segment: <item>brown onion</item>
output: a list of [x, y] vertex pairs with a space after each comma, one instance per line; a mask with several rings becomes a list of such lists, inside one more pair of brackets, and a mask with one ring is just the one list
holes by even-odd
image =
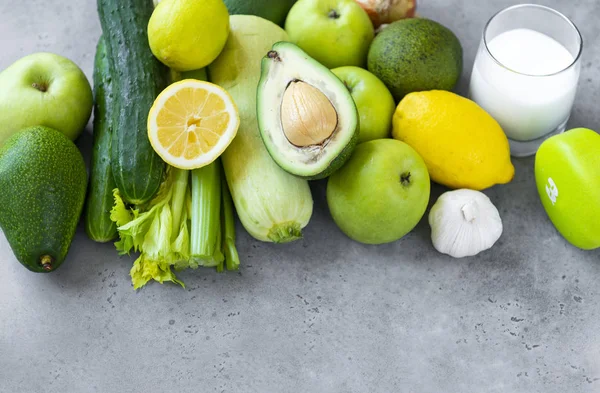
[[416, 0], [355, 0], [368, 14], [375, 28], [377, 28], [383, 24], [388, 24], [401, 19], [414, 17], [416, 8]]

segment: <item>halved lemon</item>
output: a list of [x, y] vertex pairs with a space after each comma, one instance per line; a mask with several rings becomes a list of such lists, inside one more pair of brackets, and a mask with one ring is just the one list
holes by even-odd
[[231, 96], [223, 88], [211, 83], [197, 80], [187, 79], [173, 84], [166, 88], [156, 99], [149, 113], [147, 125], [150, 143], [159, 156], [168, 164], [177, 168], [190, 170], [199, 168], [210, 164], [224, 152], [236, 135], [240, 122], [238, 110]]

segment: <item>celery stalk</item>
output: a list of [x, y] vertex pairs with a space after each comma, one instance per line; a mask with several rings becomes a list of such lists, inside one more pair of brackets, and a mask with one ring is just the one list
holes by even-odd
[[179, 233], [179, 229], [181, 225], [181, 220], [182, 214], [186, 208], [186, 200], [189, 177], [189, 171], [175, 168], [174, 167], [170, 169], [174, 172], [174, 178], [172, 187], [173, 191], [171, 205], [172, 225], [173, 229], [172, 234], [172, 241], [176, 239]]
[[236, 241], [234, 211], [233, 202], [231, 196], [225, 177], [222, 175], [222, 222], [223, 244], [223, 249], [224, 251], [227, 270], [238, 270], [240, 265], [239, 255], [238, 254], [235, 243]]
[[218, 160], [200, 169], [192, 170], [192, 203], [191, 226], [191, 256], [200, 266], [216, 266], [223, 261], [224, 257], [221, 248], [220, 230], [221, 196], [221, 174], [220, 161]]
[[[222, 272], [224, 271], [225, 263], [225, 255], [221, 247], [221, 255], [223, 255], [223, 259], [220, 260], [216, 266], [217, 273], [218, 272]], [[222, 233], [221, 229], [222, 225], [221, 223], [219, 230], [217, 234], [217, 244], [222, 245]], [[221, 221], [221, 216], [219, 218]]]

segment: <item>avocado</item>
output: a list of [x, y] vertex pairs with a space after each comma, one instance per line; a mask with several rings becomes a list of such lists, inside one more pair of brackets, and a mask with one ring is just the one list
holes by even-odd
[[296, 1], [297, 0], [223, 0], [228, 9], [230, 15], [234, 15], [238, 14], [245, 15], [255, 15], [271, 21], [278, 25], [283, 26], [289, 11]]
[[38, 126], [25, 129], [12, 136], [0, 149], [0, 227], [19, 262], [33, 272], [51, 272], [62, 264], [69, 250], [84, 203], [87, 183], [86, 168], [82, 157], [76, 146], [63, 134], [51, 128]]
[[453, 32], [436, 22], [428, 19], [415, 18], [400, 20], [389, 25], [378, 34], [371, 45], [368, 56], [368, 70], [381, 79], [391, 91], [397, 103], [406, 95], [412, 92], [435, 90], [453, 90], [461, 76], [463, 64], [463, 50], [460, 42]]
[[179, 79], [183, 80], [186, 79], [194, 79], [204, 81], [208, 81], [207, 68], [205, 68], [207, 67], [196, 70], [189, 71], [185, 72], [182, 72]]
[[356, 144], [359, 134], [359, 117], [357, 109], [349, 90], [331, 71], [309, 56], [297, 46], [288, 42], [277, 42], [263, 59], [261, 65], [262, 71], [257, 93], [257, 116], [261, 136], [266, 147], [274, 161], [285, 171], [310, 180], [325, 178], [339, 168], [349, 157]]

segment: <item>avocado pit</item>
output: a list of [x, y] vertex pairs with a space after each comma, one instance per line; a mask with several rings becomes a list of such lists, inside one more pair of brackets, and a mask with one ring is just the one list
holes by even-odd
[[290, 82], [283, 96], [281, 111], [281, 120], [284, 135], [290, 143], [298, 147], [305, 147], [322, 144], [332, 136], [338, 125], [338, 115], [333, 105], [325, 95], [320, 90], [309, 84], [299, 80]]

